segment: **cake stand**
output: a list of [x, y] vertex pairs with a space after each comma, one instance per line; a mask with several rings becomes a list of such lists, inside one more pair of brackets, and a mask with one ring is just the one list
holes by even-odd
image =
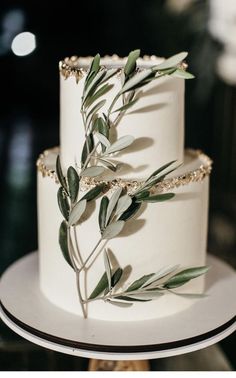
[[157, 319], [130, 322], [104, 321], [92, 319], [85, 319], [65, 311], [49, 302], [40, 291], [38, 269], [38, 254], [34, 252], [22, 258], [10, 266], [3, 275], [0, 286], [1, 304], [1, 318], [11, 329], [24, 338], [43, 347], [67, 354], [89, 358], [112, 360], [146, 360], [156, 358], [168, 357], [198, 350], [216, 343], [234, 332], [236, 328], [236, 304], [235, 297], [236, 275], [233, 269], [224, 262], [215, 257], [209, 255], [207, 264], [212, 267], [207, 275], [206, 296], [199, 299], [188, 299], [195, 301], [188, 309], [173, 316]]

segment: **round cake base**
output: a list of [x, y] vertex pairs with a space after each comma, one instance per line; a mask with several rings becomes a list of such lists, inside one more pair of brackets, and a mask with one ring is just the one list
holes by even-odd
[[90, 319], [85, 319], [62, 310], [47, 300], [41, 292], [39, 286], [38, 263], [37, 253], [32, 253], [15, 262], [3, 275], [0, 286], [1, 302], [1, 318], [11, 329], [26, 339], [43, 347], [64, 353], [89, 358], [119, 360], [137, 360], [168, 357], [198, 350], [211, 345], [223, 339], [236, 330], [236, 306], [234, 289], [236, 285], [236, 275], [233, 269], [216, 257], [208, 256], [208, 265], [212, 266], [207, 276], [207, 283], [206, 296], [198, 300], [188, 309], [175, 315], [165, 318], [134, 322], [112, 322]]

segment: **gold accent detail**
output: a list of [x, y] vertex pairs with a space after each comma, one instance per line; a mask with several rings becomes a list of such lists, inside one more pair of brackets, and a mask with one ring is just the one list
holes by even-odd
[[[70, 56], [72, 57], [67, 57], [63, 60], [59, 62], [59, 70], [62, 76], [66, 79], [71, 76], [75, 76], [77, 84], [83, 76], [85, 76], [89, 69], [89, 64], [90, 64], [93, 58], [92, 56], [82, 57], [74, 56]], [[119, 76], [121, 71], [120, 69], [126, 63], [127, 57], [120, 57], [114, 53], [112, 56], [106, 55], [103, 57], [101, 57], [101, 63], [104, 60], [109, 60], [112, 62], [116, 62], [121, 61], [121, 67], [117, 66], [118, 71], [116, 76]], [[153, 63], [150, 67], [155, 64], [159, 64], [159, 61], [165, 59], [154, 55], [148, 56], [150, 55], [144, 55], [143, 58], [139, 58], [140, 65], [142, 66], [142, 62], [146, 63], [147, 62], [151, 62]], [[87, 69], [81, 66], [88, 66]], [[139, 66], [138, 70], [143, 70]], [[101, 66], [106, 66], [102, 64], [101, 64]]]
[[[198, 150], [186, 149], [187, 153], [193, 157], [201, 159], [203, 163], [196, 169], [175, 177], [168, 178], [156, 184], [151, 191], [160, 193], [163, 192], [168, 192], [168, 191], [193, 182], [201, 182], [206, 176], [210, 175], [212, 168], [212, 160], [206, 155], [202, 151]], [[143, 183], [143, 181], [130, 180], [119, 178], [109, 181], [102, 180], [98, 180], [94, 178], [86, 177], [82, 177], [80, 187], [82, 191], [86, 191], [99, 184], [104, 183], [109, 189], [114, 190], [118, 187], [126, 189], [129, 194], [133, 194]], [[59, 147], [54, 147], [56, 148], [49, 149], [43, 152], [39, 157], [36, 164], [38, 169], [42, 174], [43, 177], [50, 177], [54, 179], [57, 184], [58, 182], [57, 176], [54, 170], [49, 169], [45, 164], [45, 158], [51, 153], [59, 154]]]

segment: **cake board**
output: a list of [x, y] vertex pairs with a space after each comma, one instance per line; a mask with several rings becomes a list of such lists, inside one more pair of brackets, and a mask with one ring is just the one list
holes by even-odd
[[41, 292], [39, 287], [38, 264], [38, 254], [34, 252], [22, 258], [10, 266], [3, 275], [0, 286], [1, 304], [1, 318], [11, 329], [24, 338], [43, 347], [70, 355], [96, 359], [117, 360], [146, 360], [173, 356], [191, 352], [204, 348], [218, 342], [232, 333], [236, 330], [236, 305], [234, 289], [236, 285], [236, 275], [233, 269], [218, 258], [208, 255], [208, 264], [211, 268], [207, 275], [206, 294], [204, 298], [195, 300], [192, 306], [186, 310], [175, 315], [164, 318], [133, 322], [110, 322], [92, 319], [86, 319], [62, 310], [47, 300]]

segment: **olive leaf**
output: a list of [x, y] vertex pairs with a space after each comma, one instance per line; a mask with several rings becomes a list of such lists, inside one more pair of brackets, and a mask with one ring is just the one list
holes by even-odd
[[111, 275], [112, 277], [111, 267], [107, 251], [107, 249], [104, 249], [103, 256], [104, 260], [104, 264], [107, 277], [108, 285], [108, 290], [110, 291], [112, 286], [111, 285]]
[[71, 226], [75, 225], [79, 220], [83, 214], [86, 208], [87, 201], [85, 200], [81, 200], [79, 201], [78, 201], [74, 207], [73, 207], [69, 216], [68, 225]]
[[57, 196], [59, 208], [62, 214], [66, 221], [67, 220], [68, 220], [70, 208], [68, 200], [65, 192], [63, 188], [61, 187], [58, 189]]
[[111, 239], [118, 235], [122, 230], [124, 226], [125, 223], [126, 222], [118, 220], [120, 221], [117, 221], [108, 225], [105, 229], [102, 234], [102, 239]]
[[94, 140], [93, 135], [91, 132], [86, 138], [83, 148], [81, 158], [81, 163], [84, 164], [87, 158], [87, 157], [92, 151], [94, 147]]
[[[97, 297], [103, 292], [107, 289], [108, 285], [108, 281], [106, 272], [104, 272], [104, 273], [100, 279], [98, 283], [92, 293], [90, 294], [89, 299], [93, 299]], [[116, 277], [120, 276], [121, 278], [120, 272], [120, 268], [118, 268], [112, 275], [111, 281], [114, 282]], [[118, 283], [117, 277], [116, 279], [116, 284]], [[114, 287], [115, 285], [115, 284], [113, 285]]]
[[108, 139], [102, 134], [98, 132], [95, 133], [97, 134], [95, 134], [99, 141], [105, 148], [109, 148], [111, 144], [110, 143]]
[[57, 177], [61, 185], [64, 189], [67, 194], [68, 194], [68, 190], [66, 180], [63, 174], [61, 166], [60, 159], [59, 155], [58, 154], [56, 161], [56, 171]]
[[115, 214], [115, 215], [119, 215], [123, 213], [129, 208], [132, 203], [132, 201], [131, 197], [127, 194], [126, 194], [119, 198], [119, 199], [117, 203]]
[[107, 70], [105, 75], [100, 84], [103, 84], [104, 83], [116, 74], [119, 70], [115, 68], [113, 69], [109, 69]]
[[104, 172], [105, 168], [101, 166], [92, 166], [85, 169], [85, 170], [81, 172], [81, 176], [91, 177], [95, 177], [100, 175]]
[[106, 219], [107, 209], [109, 202], [109, 200], [107, 196], [103, 196], [103, 197], [100, 204], [99, 215], [99, 224], [100, 230], [102, 233], [105, 228], [106, 224]]
[[119, 218], [119, 220], [121, 220], [126, 221], [130, 219], [137, 213], [141, 206], [141, 202], [135, 202], [135, 198], [134, 200], [133, 198], [132, 203], [129, 207]]
[[148, 182], [152, 177], [156, 176], [171, 165], [177, 161], [175, 160], [174, 160], [170, 162], [166, 164], [165, 164], [156, 170], [147, 178], [145, 182]]
[[142, 201], [142, 199], [149, 197], [150, 193], [149, 191], [145, 190], [141, 191], [140, 191], [135, 194], [136, 201], [137, 200]]
[[195, 76], [189, 72], [186, 71], [181, 69], [177, 69], [173, 72], [172, 76], [181, 78], [186, 79], [191, 79], [195, 78]]
[[106, 184], [104, 183], [103, 183], [96, 185], [96, 186], [88, 191], [81, 199], [82, 200], [87, 200], [88, 202], [95, 199], [97, 197], [103, 192], [106, 186]]
[[73, 204], [76, 200], [78, 195], [79, 188], [79, 184], [80, 180], [77, 171], [71, 166], [70, 166], [67, 171], [67, 177], [70, 197]]
[[200, 276], [206, 273], [209, 269], [209, 267], [207, 266], [203, 266], [199, 267], [196, 267], [187, 269], [180, 272], [173, 276], [164, 284], [164, 288], [171, 289], [176, 288], [183, 285], [191, 280]]
[[122, 188], [118, 187], [120, 188], [117, 188], [110, 198], [107, 210], [106, 219], [105, 225], [107, 225], [110, 219], [111, 215], [117, 204], [119, 198], [122, 192]]
[[100, 66], [100, 54], [96, 54], [96, 55], [93, 59], [90, 66], [88, 73], [85, 80], [85, 87], [86, 89], [86, 85], [91, 77], [92, 74], [97, 74], [98, 70], [99, 72]]
[[138, 202], [150, 202], [148, 203], [162, 202], [170, 199], [174, 197], [176, 195], [173, 193], [167, 193], [163, 194], [160, 194], [147, 197], [142, 197], [138, 199], [135, 200]]
[[103, 107], [106, 102], [106, 100], [102, 100], [100, 101], [94, 105], [92, 109], [89, 112], [86, 117], [86, 118], [88, 122], [88, 119], [102, 107]]
[[172, 273], [178, 269], [179, 265], [175, 265], [175, 266], [161, 269], [149, 278], [142, 286], [144, 288], [145, 288], [156, 283], [156, 281], [159, 281], [164, 278], [168, 275]]
[[[96, 91], [94, 93], [92, 96], [88, 97], [86, 101], [85, 102], [85, 107], [87, 108], [91, 106], [94, 102], [102, 96], [104, 95], [111, 90], [114, 86], [113, 84], [109, 84], [107, 83], [102, 86]], [[100, 82], [100, 86], [102, 84], [103, 80]], [[107, 100], [103, 100], [101, 101], [105, 101]], [[105, 76], [104, 77], [105, 79]]]
[[99, 160], [103, 165], [109, 169], [114, 172], [116, 172], [120, 165], [119, 164], [115, 165], [115, 164], [107, 160], [100, 158], [99, 159]]
[[133, 282], [126, 290], [126, 292], [134, 291], [137, 290], [145, 284], [150, 278], [154, 276], [154, 273], [150, 273], [152, 274], [145, 275], [138, 279]]
[[120, 280], [122, 276], [123, 272], [123, 271], [124, 270], [119, 267], [112, 276], [111, 281], [111, 286], [114, 287], [115, 287]]
[[149, 68], [149, 69], [139, 72], [134, 75], [128, 80], [126, 82], [119, 92], [119, 94], [122, 94], [133, 89], [138, 85], [140, 84], [142, 85], [145, 79], [146, 79], [151, 75], [155, 75], [152, 68]]
[[106, 73], [107, 72], [103, 69], [101, 69], [95, 76], [91, 82], [87, 87], [84, 94], [82, 105], [84, 105], [85, 102], [88, 97], [92, 95], [98, 86], [101, 81], [104, 77]]
[[115, 109], [112, 113], [125, 111], [126, 110], [133, 106], [138, 100], [138, 98], [135, 98], [135, 99], [118, 108], [119, 109]]
[[115, 142], [108, 147], [105, 152], [104, 155], [106, 155], [120, 151], [126, 148], [132, 144], [134, 140], [134, 137], [130, 135], [125, 135], [127, 136], [123, 136], [120, 138]]
[[120, 296], [116, 296], [116, 299], [119, 299], [130, 302], [146, 302], [152, 300], [150, 299], [141, 299], [129, 296], [122, 295]]
[[124, 68], [124, 72], [126, 76], [128, 76], [133, 73], [133, 72], [136, 68], [136, 60], [139, 58], [140, 54], [140, 49], [136, 49], [138, 50], [131, 51], [129, 54], [126, 64]]
[[130, 302], [124, 302], [120, 300], [115, 300], [116, 298], [112, 300], [108, 299], [110, 300], [108, 302], [113, 305], [116, 305], [114, 306], [125, 308], [130, 307], [134, 304]]
[[187, 57], [188, 53], [186, 52], [181, 52], [166, 59], [161, 63], [155, 66], [154, 69], [160, 71], [160, 70], [164, 70], [175, 67], [176, 66], [179, 64]]
[[63, 256], [69, 265], [73, 268], [72, 261], [71, 263], [69, 252], [67, 240], [67, 233], [68, 231], [66, 221], [62, 221], [62, 222], [59, 229], [59, 243]]

